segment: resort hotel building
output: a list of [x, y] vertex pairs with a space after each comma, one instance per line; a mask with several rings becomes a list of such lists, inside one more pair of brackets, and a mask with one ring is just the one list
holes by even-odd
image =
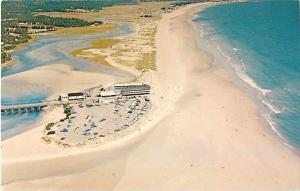
[[114, 87], [116, 93], [123, 96], [137, 95], [141, 95], [148, 94], [150, 93], [150, 89], [151, 89], [150, 85], [144, 84], [115, 84]]

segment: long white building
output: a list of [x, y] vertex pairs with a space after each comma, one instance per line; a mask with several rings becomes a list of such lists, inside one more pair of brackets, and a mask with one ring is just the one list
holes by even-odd
[[116, 84], [115, 83], [114, 88], [116, 92], [117, 93], [123, 96], [138, 95], [150, 94], [150, 89], [151, 89], [150, 85], [139, 83], [141, 84]]
[[81, 100], [85, 99], [84, 93], [79, 92], [77, 93], [68, 93], [68, 99], [71, 100]]

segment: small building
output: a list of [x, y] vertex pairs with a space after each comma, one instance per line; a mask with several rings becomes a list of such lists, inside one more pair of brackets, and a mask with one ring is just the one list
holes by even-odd
[[113, 97], [117, 96], [116, 92], [112, 90], [110, 91], [101, 91], [100, 93], [100, 97]]
[[139, 83], [140, 84], [133, 83], [131, 84], [115, 84], [114, 88], [116, 92], [123, 96], [138, 95], [142, 95], [149, 94], [151, 89], [150, 85]]
[[69, 93], [68, 96], [68, 100], [81, 100], [85, 99], [84, 93], [79, 92], [77, 93]]
[[62, 94], [59, 96], [59, 100], [63, 102], [68, 101], [68, 95], [66, 94]]

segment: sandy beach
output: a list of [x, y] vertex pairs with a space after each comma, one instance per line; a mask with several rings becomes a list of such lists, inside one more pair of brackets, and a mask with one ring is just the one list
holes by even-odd
[[[51, 96], [47, 99], [57, 99], [59, 94], [68, 92], [77, 91], [82, 91], [82, 90], [101, 85], [105, 86], [121, 81], [125, 81], [129, 79], [127, 77], [123, 77], [111, 75], [103, 73], [97, 73], [78, 71], [74, 70], [70, 65], [65, 64], [57, 64], [45, 66], [41, 66], [29, 71], [19, 73], [15, 75], [8, 76], [3, 78], [2, 81], [4, 85], [1, 87], [3, 88], [2, 93], [7, 96], [26, 92], [28, 89], [32, 89], [33, 92], [37, 92], [50, 91]], [[23, 88], [9, 88], [14, 86], [14, 84], [24, 84]], [[133, 74], [131, 78], [135, 78]], [[127, 71], [128, 73], [131, 71]], [[80, 76], [80, 78], [77, 77]]]
[[[300, 159], [298, 155], [283, 144], [281, 140], [267, 127], [258, 114], [258, 107], [250, 97], [236, 86], [231, 76], [223, 68], [211, 67], [214, 59], [209, 53], [199, 49], [196, 43], [196, 34], [191, 23], [191, 19], [198, 10], [212, 4], [210, 3], [189, 5], [164, 15], [158, 24], [158, 29], [156, 35], [156, 63], [157, 71], [150, 71], [143, 74], [139, 79], [150, 84], [152, 88], [151, 99], [152, 106], [149, 113], [135, 125], [141, 129], [122, 138], [104, 145], [85, 148], [64, 149], [56, 146], [43, 144], [40, 139], [40, 133], [44, 126], [38, 127], [2, 142], [2, 190], [162, 190], [294, 190], [300, 187]], [[93, 77], [86, 76], [88, 85]], [[74, 70], [74, 75], [82, 75]], [[56, 90], [61, 91], [62, 86]]]

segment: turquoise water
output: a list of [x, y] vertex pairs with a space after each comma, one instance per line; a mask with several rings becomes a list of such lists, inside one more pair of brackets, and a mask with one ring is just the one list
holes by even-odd
[[205, 38], [214, 42], [214, 46], [225, 56], [224, 60], [232, 60], [230, 63], [241, 78], [249, 85], [256, 89], [256, 96], [269, 110], [263, 115], [271, 127], [292, 146], [300, 150], [300, 46], [299, 5], [299, 1], [258, 1], [257, 2], [229, 3], [210, 7], [199, 13], [195, 16], [194, 20], [201, 31], [201, 38]]
[[[71, 65], [72, 69], [75, 70], [90, 72], [99, 72], [122, 77], [133, 78], [132, 74], [121, 70], [103, 65], [101, 65], [76, 57], [70, 56], [70, 52], [75, 49], [84, 48], [90, 46], [91, 39], [106, 38], [130, 34], [134, 29], [129, 24], [121, 23], [116, 31], [106, 33], [75, 36], [56, 36], [48, 35], [42, 36], [23, 49], [12, 54], [16, 61], [16, 64], [1, 70], [1, 105], [10, 105], [30, 103], [37, 103], [46, 100], [49, 95], [51, 95], [51, 89], [48, 89], [39, 85], [25, 82], [12, 80], [7, 77], [21, 72], [25, 72], [33, 69], [37, 67], [60, 63], [65, 63]], [[42, 113], [36, 112], [30, 112], [32, 113], [27, 113], [11, 115], [2, 115], [1, 122], [1, 126], [2, 140], [25, 131], [31, 126], [38, 122], [41, 117]], [[20, 90], [17, 94], [14, 90]]]

